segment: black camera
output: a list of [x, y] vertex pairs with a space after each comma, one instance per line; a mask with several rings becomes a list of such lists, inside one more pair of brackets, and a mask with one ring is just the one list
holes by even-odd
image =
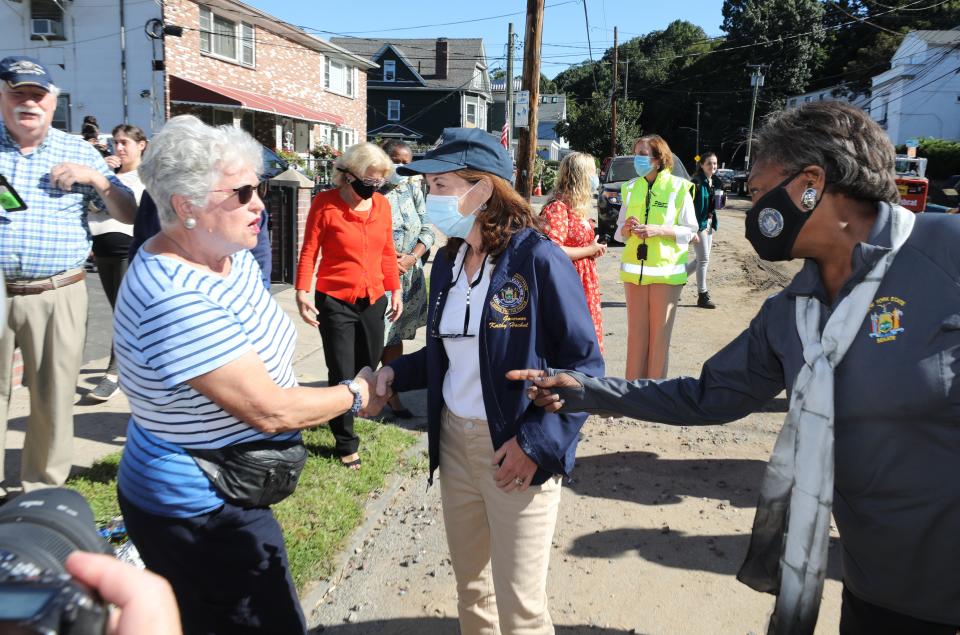
[[112, 554], [112, 549], [97, 533], [92, 512], [86, 500], [74, 490], [55, 488], [40, 490], [20, 496], [0, 507], [0, 635], [104, 634], [108, 621], [109, 609], [96, 594], [73, 580], [63, 566], [69, 554], [76, 550]]

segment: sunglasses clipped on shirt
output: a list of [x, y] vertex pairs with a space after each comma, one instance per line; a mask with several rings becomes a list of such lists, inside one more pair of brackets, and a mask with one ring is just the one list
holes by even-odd
[[458, 333], [444, 334], [439, 332], [439, 325], [441, 318], [440, 306], [443, 296], [448, 293], [450, 289], [456, 285], [463, 271], [466, 258], [465, 256], [458, 273], [456, 277], [438, 294], [431, 331], [432, 336], [439, 339], [456, 339], [476, 337], [476, 334], [468, 333], [468, 329], [470, 321], [470, 302], [472, 290], [481, 283], [486, 266], [487, 258], [485, 255], [476, 280], [468, 285], [465, 300], [464, 320], [462, 333]]
[[265, 200], [269, 190], [269, 181], [264, 180], [259, 182], [256, 186], [252, 185], [244, 185], [237, 188], [213, 190], [215, 192], [231, 192], [237, 195], [239, 204], [243, 205], [248, 204], [252, 198], [254, 190], [256, 191], [261, 200]]

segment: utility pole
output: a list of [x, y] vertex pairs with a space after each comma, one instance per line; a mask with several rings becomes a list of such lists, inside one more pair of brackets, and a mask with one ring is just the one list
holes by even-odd
[[628, 99], [628, 93], [629, 71], [629, 65], [630, 61], [629, 56], [625, 61], [625, 67], [624, 90], [624, 100]]
[[512, 153], [513, 123], [513, 42], [514, 37], [512, 21], [508, 26], [507, 54], [506, 67], [505, 106], [505, 111], [507, 130], [507, 142], [508, 153]]
[[696, 103], [697, 110], [696, 121], [696, 156], [700, 157], [700, 108], [701, 102], [698, 100]]
[[765, 65], [752, 65], [746, 65], [754, 70], [751, 79], [751, 84], [753, 88], [753, 93], [747, 140], [746, 141], [747, 145], [745, 159], [745, 170], [749, 172], [751, 156], [751, 150], [755, 113], [759, 89], [764, 83], [763, 69]]
[[524, 42], [524, 54], [522, 88], [529, 92], [529, 111], [528, 128], [520, 130], [518, 137], [516, 190], [529, 202], [533, 187], [533, 177], [536, 154], [540, 77], [540, 61], [544, 8], [544, 0], [528, 0]]
[[611, 121], [611, 149], [610, 154], [611, 158], [617, 156], [617, 88], [618, 66], [618, 47], [617, 43], [618, 33], [616, 25], [614, 29], [612, 78], [611, 105], [612, 120]]

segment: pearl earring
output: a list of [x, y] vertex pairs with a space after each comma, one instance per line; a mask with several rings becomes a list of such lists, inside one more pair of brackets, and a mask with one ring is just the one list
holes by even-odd
[[197, 222], [194, 217], [187, 217], [183, 222], [183, 226], [188, 230], [192, 230], [196, 228]]

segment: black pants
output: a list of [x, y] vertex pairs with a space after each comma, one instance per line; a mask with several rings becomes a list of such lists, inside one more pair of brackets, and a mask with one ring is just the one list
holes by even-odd
[[[386, 295], [371, 305], [366, 297], [354, 303], [349, 303], [317, 291], [315, 300], [318, 311], [319, 332], [321, 336], [328, 373], [328, 384], [332, 386], [345, 379], [353, 379], [364, 366], [376, 367], [382, 354], [384, 342], [384, 317], [387, 305]], [[330, 420], [329, 424], [336, 441], [336, 451], [341, 456], [348, 456], [358, 451], [359, 437], [354, 433], [353, 416], [350, 412]]]
[[[96, 256], [98, 274], [112, 310], [115, 306], [116, 298], [124, 275], [128, 267], [128, 257], [108, 257]], [[113, 347], [111, 344], [111, 355], [106, 374], [116, 375], [118, 371]], [[112, 333], [112, 314], [108, 321]]]
[[128, 532], [148, 569], [167, 579], [173, 588], [180, 611], [184, 635], [303, 635], [307, 629], [291, 576], [281, 529], [269, 508], [245, 509], [228, 503], [211, 513], [189, 518], [171, 518], [148, 513], [126, 500], [118, 490], [118, 498]]
[[839, 631], [841, 635], [956, 635], [960, 630], [960, 625], [950, 625], [926, 621], [889, 610], [857, 598], [845, 585], [843, 589], [840, 625]]

